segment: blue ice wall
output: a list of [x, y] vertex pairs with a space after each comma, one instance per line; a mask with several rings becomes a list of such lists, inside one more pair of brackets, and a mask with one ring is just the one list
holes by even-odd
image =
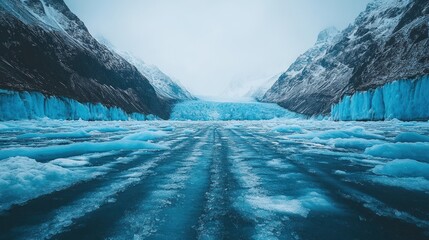
[[223, 121], [228, 120], [266, 120], [278, 118], [296, 118], [301, 117], [300, 115], [289, 111], [275, 104], [252, 102], [239, 103], [233, 102], [221, 102], [201, 101], [187, 101], [176, 104], [172, 111], [171, 118], [173, 120], [187, 120], [204, 121], [219, 120]]
[[351, 96], [345, 96], [339, 103], [332, 106], [331, 111], [332, 120], [377, 120], [396, 119], [409, 121], [410, 120], [429, 120], [429, 76], [425, 76], [415, 80], [401, 80], [392, 82], [372, 90], [362, 92], [358, 92]]
[[128, 114], [118, 107], [107, 107], [99, 103], [95, 104], [87, 103], [81, 103], [72, 99], [61, 97], [48, 97], [38, 92], [20, 92], [5, 90], [0, 90], [0, 121], [11, 120], [32, 119], [43, 118], [45, 117], [53, 119], [74, 120], [82, 119], [83, 120], [145, 120], [149, 118], [143, 114], [137, 113]]

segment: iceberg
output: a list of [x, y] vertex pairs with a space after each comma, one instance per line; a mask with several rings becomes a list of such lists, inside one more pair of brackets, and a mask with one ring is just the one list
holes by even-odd
[[156, 119], [156, 117], [139, 113], [134, 113], [128, 114], [123, 109], [116, 107], [109, 107], [105, 106], [100, 103], [81, 103], [75, 100], [66, 97], [46, 96], [39, 92], [29, 92], [25, 91], [21, 92], [5, 90], [0, 90], [0, 121], [44, 118], [68, 120], [123, 120], [143, 120]]
[[346, 96], [337, 104], [331, 106], [331, 115], [333, 120], [377, 120], [396, 119], [408, 121], [413, 120], [429, 120], [429, 76], [425, 76], [421, 78], [412, 80], [398, 80], [372, 90], [358, 92], [350, 96]]

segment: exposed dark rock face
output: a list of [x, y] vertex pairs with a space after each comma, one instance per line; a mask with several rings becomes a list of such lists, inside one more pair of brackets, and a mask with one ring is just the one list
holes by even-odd
[[168, 101], [159, 98], [147, 79], [132, 65], [117, 54], [112, 52], [93, 38], [83, 23], [73, 14], [62, 0], [1, 0], [0, 5], [0, 88], [21, 91], [38, 91], [48, 95], [62, 96], [74, 99], [82, 102], [101, 103], [108, 106], [117, 106], [128, 112], [137, 112], [147, 114], [154, 114], [164, 118], [169, 118], [170, 107]]
[[262, 101], [275, 102], [290, 110], [309, 115], [328, 114], [332, 104], [336, 103], [345, 95], [350, 95], [356, 92], [375, 88], [396, 80], [417, 78], [429, 74], [429, 0], [377, 0], [368, 5], [365, 11], [358, 16], [354, 23], [338, 34], [332, 37], [330, 41], [317, 42], [315, 46], [298, 58], [296, 62], [285, 72], [265, 95]]

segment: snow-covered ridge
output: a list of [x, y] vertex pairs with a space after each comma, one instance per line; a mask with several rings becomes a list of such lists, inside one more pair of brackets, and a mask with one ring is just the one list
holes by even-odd
[[[261, 100], [271, 102], [275, 102], [283, 96], [288, 91], [289, 91], [293, 84], [297, 84], [297, 82], [287, 83], [289, 79], [299, 78], [303, 73], [304, 69], [305, 69], [315, 61], [321, 58], [325, 55], [327, 50], [331, 47], [338, 38], [340, 32], [334, 27], [330, 27], [321, 31], [318, 36], [317, 40], [314, 46], [298, 57], [294, 63], [289, 67], [287, 71], [278, 76], [275, 82], [265, 92], [261, 97]], [[296, 81], [301, 81], [299, 80], [293, 80]]]
[[429, 75], [416, 80], [402, 80], [389, 83], [383, 86], [370, 91], [357, 92], [351, 96], [345, 96], [339, 103], [332, 106], [331, 115], [334, 120], [384, 120], [389, 119], [410, 120], [429, 120], [429, 99], [428, 95], [429, 89]]
[[89, 103], [81, 103], [75, 100], [63, 97], [49, 97], [37, 92], [19, 92], [4, 90], [0, 90], [0, 121], [14, 120], [48, 118], [52, 119], [75, 120], [144, 120], [155, 119], [155, 116], [137, 113], [127, 114], [124, 110], [117, 107], [108, 107], [99, 103], [95, 104]]
[[154, 88], [159, 97], [170, 100], [188, 100], [195, 99], [185, 88], [178, 83], [174, 81], [167, 75], [163, 72], [155, 65], [145, 63], [144, 61], [136, 57], [129, 53], [118, 53], [137, 68], [142, 75], [146, 77]]

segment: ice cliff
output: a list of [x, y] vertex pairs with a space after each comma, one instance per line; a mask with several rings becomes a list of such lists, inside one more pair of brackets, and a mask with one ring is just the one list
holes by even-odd
[[405, 80], [395, 81], [373, 90], [358, 92], [350, 96], [345, 96], [339, 103], [332, 106], [331, 115], [334, 120], [384, 120], [388, 119], [411, 120], [425, 120], [429, 119], [429, 76], [424, 77], [416, 80]]
[[85, 120], [146, 120], [156, 118], [151, 115], [146, 116], [140, 113], [135, 113], [127, 114], [124, 110], [117, 107], [107, 107], [99, 103], [95, 104], [89, 103], [81, 103], [75, 100], [68, 98], [51, 96], [49, 97], [37, 92], [20, 92], [4, 90], [0, 90], [0, 121], [10, 120], [33, 119], [44, 118], [70, 120], [76, 120], [80, 119]]

